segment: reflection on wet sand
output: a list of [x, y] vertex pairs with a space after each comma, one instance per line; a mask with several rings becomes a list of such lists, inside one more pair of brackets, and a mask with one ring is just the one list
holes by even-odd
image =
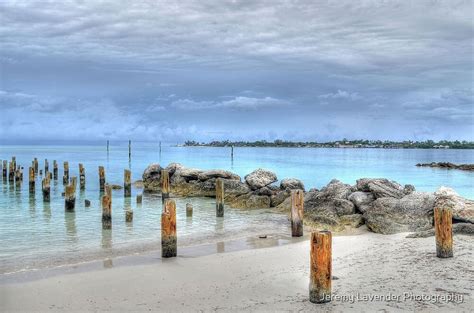
[[218, 234], [223, 234], [224, 232], [224, 218], [220, 217], [216, 217], [215, 229], [215, 233]]
[[217, 242], [216, 245], [216, 249], [217, 253], [221, 253], [225, 252], [225, 242]]
[[113, 260], [109, 258], [104, 260], [103, 261], [103, 267], [106, 268], [112, 268], [113, 266]]
[[102, 229], [102, 233], [101, 246], [103, 249], [111, 249], [112, 247], [112, 229]]

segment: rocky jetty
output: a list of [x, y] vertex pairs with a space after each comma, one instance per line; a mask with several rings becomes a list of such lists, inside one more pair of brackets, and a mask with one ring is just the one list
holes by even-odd
[[[433, 213], [435, 202], [440, 199], [453, 202], [453, 222], [458, 223], [474, 224], [474, 202], [460, 197], [451, 189], [442, 187], [436, 193], [418, 192], [413, 185], [404, 185], [382, 178], [360, 178], [353, 186], [334, 179], [320, 190], [314, 188], [304, 193], [304, 214], [305, 224], [314, 227], [340, 231], [348, 227], [358, 227], [365, 224], [369, 230], [377, 233], [388, 234], [403, 232], [430, 232], [433, 227]], [[281, 180], [279, 184], [276, 174], [264, 169], [258, 169], [242, 178], [234, 173], [223, 170], [204, 170], [186, 167], [177, 163], [171, 163], [166, 168], [170, 176], [171, 193], [181, 196], [215, 197], [215, 182], [218, 177], [224, 182], [226, 204], [231, 207], [248, 209], [259, 208], [273, 208], [280, 211], [289, 212], [291, 190], [298, 189], [305, 190], [304, 184], [296, 178], [288, 178]], [[146, 192], [160, 192], [160, 178], [162, 167], [158, 164], [152, 164], [143, 172], [143, 185]], [[466, 229], [472, 229], [468, 226], [455, 226], [466, 233]]]
[[281, 203], [290, 196], [292, 189], [304, 189], [304, 185], [300, 180], [293, 178], [282, 180], [279, 186], [273, 184], [278, 181], [276, 174], [270, 171], [263, 169], [258, 169], [245, 176], [243, 182], [240, 176], [228, 171], [222, 170], [205, 170], [185, 167], [178, 163], [172, 163], [164, 168], [157, 164], [153, 164], [147, 167], [143, 174], [143, 184], [145, 191], [161, 191], [160, 181], [162, 168], [168, 170], [170, 178], [171, 193], [180, 196], [190, 196], [215, 197], [215, 183], [218, 178], [222, 179], [224, 183], [225, 195], [225, 202], [232, 207], [248, 209], [255, 208], [266, 208], [275, 207]]
[[416, 166], [421, 167], [443, 168], [448, 169], [455, 169], [469, 171], [474, 171], [474, 164], [456, 164], [448, 162], [432, 162], [430, 163], [420, 163], [416, 164]]

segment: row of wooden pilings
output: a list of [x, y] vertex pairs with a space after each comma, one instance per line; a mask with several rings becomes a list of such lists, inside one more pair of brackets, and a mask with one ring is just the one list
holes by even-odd
[[[324, 230], [310, 233], [310, 273], [309, 296], [310, 301], [314, 303], [323, 303], [331, 301], [332, 267], [332, 235], [330, 231]], [[170, 187], [169, 174], [167, 170], [161, 170], [162, 203], [163, 207], [161, 217], [161, 236], [162, 258], [177, 257], [176, 202], [170, 198]], [[437, 207], [434, 210], [434, 218], [437, 256], [441, 258], [448, 258], [453, 256], [452, 220], [452, 212], [451, 208]], [[293, 190], [291, 194], [291, 209], [290, 213], [291, 231], [293, 237], [303, 237], [304, 197], [304, 190]], [[102, 229], [110, 229], [112, 225], [112, 187], [106, 183], [104, 166], [99, 166], [98, 170], [99, 176], [99, 190], [104, 193], [101, 198], [102, 214]], [[63, 181], [65, 185], [65, 211], [75, 211], [75, 196], [77, 181], [76, 177], [69, 178], [69, 163], [64, 161], [64, 172]], [[50, 201], [50, 179], [57, 179], [57, 162], [53, 161], [53, 173], [49, 172], [48, 163], [45, 159], [45, 173], [42, 183], [43, 201]], [[215, 188], [216, 194], [216, 217], [224, 217], [224, 201], [225, 195], [223, 179], [217, 179]], [[8, 165], [9, 172], [7, 176], [7, 164], [4, 160], [2, 171], [4, 180], [8, 177], [9, 181], [22, 180], [21, 167], [17, 167], [15, 156]], [[30, 193], [35, 191], [35, 175], [38, 171], [38, 162], [35, 157], [29, 170]], [[131, 171], [126, 169], [124, 173], [124, 197], [131, 197]], [[85, 189], [85, 170], [83, 165], [79, 164], [80, 189]], [[133, 210], [126, 210], [126, 222], [133, 222]], [[186, 204], [186, 216], [191, 218], [193, 211], [192, 205]], [[142, 195], [137, 195], [137, 203], [142, 203]]]

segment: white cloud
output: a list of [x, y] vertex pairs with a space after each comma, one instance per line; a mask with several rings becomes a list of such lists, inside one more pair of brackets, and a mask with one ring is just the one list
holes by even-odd
[[360, 99], [360, 97], [357, 93], [353, 92], [353, 93], [343, 90], [336, 90], [338, 91], [334, 93], [330, 93], [319, 95], [319, 98], [324, 99], [346, 99], [354, 101]]
[[256, 110], [261, 108], [270, 107], [278, 107], [290, 105], [290, 102], [285, 100], [277, 99], [271, 97], [259, 98], [255, 98], [239, 96], [232, 99], [218, 102], [214, 101], [198, 101], [187, 99], [182, 99], [174, 101], [171, 104], [172, 107], [183, 110], [193, 110], [216, 109], [250, 110]]

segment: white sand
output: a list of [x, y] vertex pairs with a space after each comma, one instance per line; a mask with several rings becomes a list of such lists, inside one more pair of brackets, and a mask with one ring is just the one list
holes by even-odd
[[[363, 296], [392, 294], [400, 297], [400, 301], [343, 301], [335, 299], [329, 304], [313, 304], [308, 301], [309, 241], [277, 247], [211, 255], [193, 258], [178, 258], [161, 261], [152, 265], [125, 266], [89, 272], [62, 275], [35, 281], [0, 285], [0, 311], [5, 312], [20, 310], [32, 312], [45, 311], [180, 311], [326, 311], [334, 312], [361, 311], [394, 311], [411, 310], [431, 312], [436, 311], [468, 311], [474, 307], [473, 293], [474, 283], [473, 238], [465, 236], [455, 236], [455, 257], [450, 259], [440, 259], [435, 256], [434, 238], [405, 239], [405, 234], [387, 236], [367, 233], [362, 235], [333, 237], [333, 273], [338, 279], [333, 281], [333, 294], [340, 296]], [[425, 300], [404, 299], [404, 292], [422, 296], [455, 294], [458, 299], [463, 298], [463, 303], [441, 301], [435, 303]]]

